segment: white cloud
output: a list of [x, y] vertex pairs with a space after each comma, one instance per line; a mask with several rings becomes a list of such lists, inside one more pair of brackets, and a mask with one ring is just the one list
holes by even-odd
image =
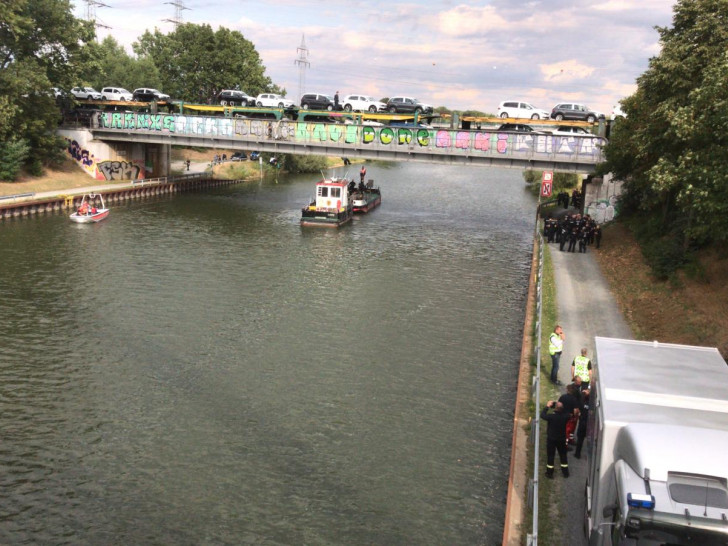
[[606, 2], [599, 4], [595, 4], [590, 8], [598, 11], [611, 12], [638, 11], [664, 11], [668, 4], [665, 0], [642, 0], [638, 2], [634, 0], [607, 0]]
[[550, 64], [543, 64], [539, 65], [540, 70], [544, 77], [547, 81], [562, 82], [568, 82], [586, 78], [594, 74], [595, 68], [584, 64], [574, 59], [570, 59]]
[[437, 17], [437, 29], [444, 34], [450, 36], [467, 36], [475, 34], [482, 33], [494, 28], [504, 28], [508, 24], [506, 20], [501, 17], [492, 6], [475, 7], [464, 5], [460, 5], [452, 9], [441, 13]]

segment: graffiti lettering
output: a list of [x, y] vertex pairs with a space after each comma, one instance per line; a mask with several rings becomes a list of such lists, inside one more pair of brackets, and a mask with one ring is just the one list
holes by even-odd
[[451, 145], [450, 132], [445, 130], [439, 130], [436, 135], [436, 148], [449, 148]]
[[131, 162], [121, 161], [105, 161], [98, 164], [99, 171], [103, 174], [106, 180], [132, 180], [138, 177], [140, 170], [141, 170], [139, 166]]
[[400, 145], [404, 144], [408, 144], [411, 142], [412, 138], [412, 132], [408, 129], [399, 129], [398, 132], [398, 142]]
[[417, 142], [421, 147], [425, 147], [429, 146], [430, 138], [430, 134], [428, 130], [422, 129], [417, 130]]
[[347, 125], [346, 128], [345, 142], [348, 143], [352, 143], [356, 142], [357, 136], [357, 126]]
[[380, 142], [385, 145], [391, 144], [394, 140], [394, 131], [389, 128], [385, 128], [380, 130]]
[[504, 134], [497, 134], [497, 141], [496, 148], [497, 152], [503, 154], [507, 152], [508, 146], [508, 135]]
[[470, 146], [470, 134], [467, 132], [461, 131], [456, 133], [455, 143], [455, 147], [461, 149], [468, 149]]
[[475, 137], [475, 141], [474, 148], [481, 151], [486, 152], [490, 149], [490, 135], [486, 133], [476, 133]]

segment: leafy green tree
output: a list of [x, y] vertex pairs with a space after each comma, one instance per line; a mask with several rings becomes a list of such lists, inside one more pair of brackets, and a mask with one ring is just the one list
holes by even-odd
[[139, 58], [150, 57], [161, 74], [161, 89], [173, 97], [192, 102], [204, 103], [211, 99], [222, 89], [240, 89], [254, 96], [262, 92], [281, 92], [280, 88], [273, 85], [269, 77], [265, 76], [265, 70], [259, 55], [252, 43], [239, 32], [220, 27], [216, 32], [207, 24], [199, 25], [189, 23], [180, 25], [171, 34], [164, 34], [156, 28], [153, 32], [146, 31], [132, 47]]
[[[59, 157], [62, 141], [53, 132], [60, 118], [50, 87], [69, 88], [93, 66], [87, 45], [94, 37], [93, 25], [73, 17], [69, 0], [3, 0], [0, 22], [0, 142], [6, 150], [14, 150], [12, 157], [1, 154], [0, 163], [17, 162], [20, 157], [34, 163], [53, 161]], [[21, 153], [23, 145], [28, 146], [27, 152]]]
[[648, 70], [638, 78], [637, 92], [621, 102], [626, 116], [616, 125], [606, 148], [607, 162], [604, 168], [626, 181], [626, 193], [623, 200], [624, 210], [638, 211], [658, 226], [652, 232], [681, 239], [685, 250], [692, 243], [702, 244], [711, 240], [725, 240], [728, 236], [728, 137], [725, 130], [728, 126], [728, 55], [728, 0], [679, 0], [675, 6], [672, 28], [658, 28], [662, 46], [660, 55], [650, 60]]
[[113, 37], [107, 36], [101, 43], [95, 46], [98, 59], [98, 70], [91, 83], [99, 92], [103, 87], [112, 86], [123, 87], [130, 91], [142, 87], [163, 88], [162, 79], [159, 71], [151, 57], [143, 57], [139, 58], [129, 55], [123, 46], [118, 43]]
[[24, 139], [11, 139], [0, 142], [0, 175], [0, 180], [11, 181], [15, 180], [20, 172], [21, 168], [28, 157], [30, 148]]

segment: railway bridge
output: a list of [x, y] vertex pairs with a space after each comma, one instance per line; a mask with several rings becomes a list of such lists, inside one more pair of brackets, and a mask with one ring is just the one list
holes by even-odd
[[312, 117], [298, 121], [283, 119], [257, 119], [246, 117], [127, 112], [99, 112], [92, 120], [90, 131], [94, 141], [101, 141], [111, 146], [128, 144], [152, 146], [160, 156], [172, 145], [217, 149], [266, 152], [277, 154], [309, 154], [392, 161], [415, 161], [450, 164], [574, 172], [590, 174], [603, 159], [604, 138], [592, 135], [582, 136], [557, 136], [542, 132], [499, 132], [496, 128], [464, 129], [415, 125], [385, 125], [367, 121], [345, 122], [330, 113], [320, 121]]

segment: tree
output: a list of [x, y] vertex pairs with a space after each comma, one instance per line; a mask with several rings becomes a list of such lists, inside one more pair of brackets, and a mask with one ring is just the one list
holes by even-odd
[[204, 103], [211, 99], [222, 89], [240, 89], [254, 96], [262, 92], [273, 92], [280, 91], [265, 74], [261, 59], [253, 44], [240, 33], [222, 27], [215, 31], [208, 25], [180, 24], [171, 34], [163, 34], [157, 29], [152, 32], [146, 31], [132, 46], [138, 57], [151, 59], [159, 70], [163, 90], [172, 96], [186, 101]]
[[728, 73], [728, 0], [679, 0], [674, 9], [673, 28], [658, 28], [662, 46], [660, 55], [650, 60], [648, 69], [637, 80], [637, 92], [622, 101], [626, 118], [616, 125], [606, 148], [606, 169], [625, 181], [624, 208], [658, 219], [657, 233], [681, 239], [686, 250], [691, 242], [700, 244], [713, 240], [728, 239], [728, 133], [728, 89], [725, 84]]
[[123, 87], [130, 91], [142, 87], [163, 88], [162, 79], [159, 71], [151, 57], [143, 57], [139, 58], [129, 55], [125, 49], [111, 36], [107, 36], [101, 43], [95, 46], [98, 59], [98, 70], [90, 84], [100, 91], [103, 87], [110, 86]]
[[94, 36], [93, 24], [74, 18], [69, 0], [3, 0], [3, 16], [0, 20], [0, 103], [0, 142], [5, 150], [13, 150], [13, 162], [17, 163], [19, 158], [27, 159], [38, 165], [40, 161], [52, 161], [58, 158], [63, 144], [54, 132], [59, 116], [51, 90], [53, 86], [71, 88], [80, 76], [90, 70], [92, 65], [87, 46]]

